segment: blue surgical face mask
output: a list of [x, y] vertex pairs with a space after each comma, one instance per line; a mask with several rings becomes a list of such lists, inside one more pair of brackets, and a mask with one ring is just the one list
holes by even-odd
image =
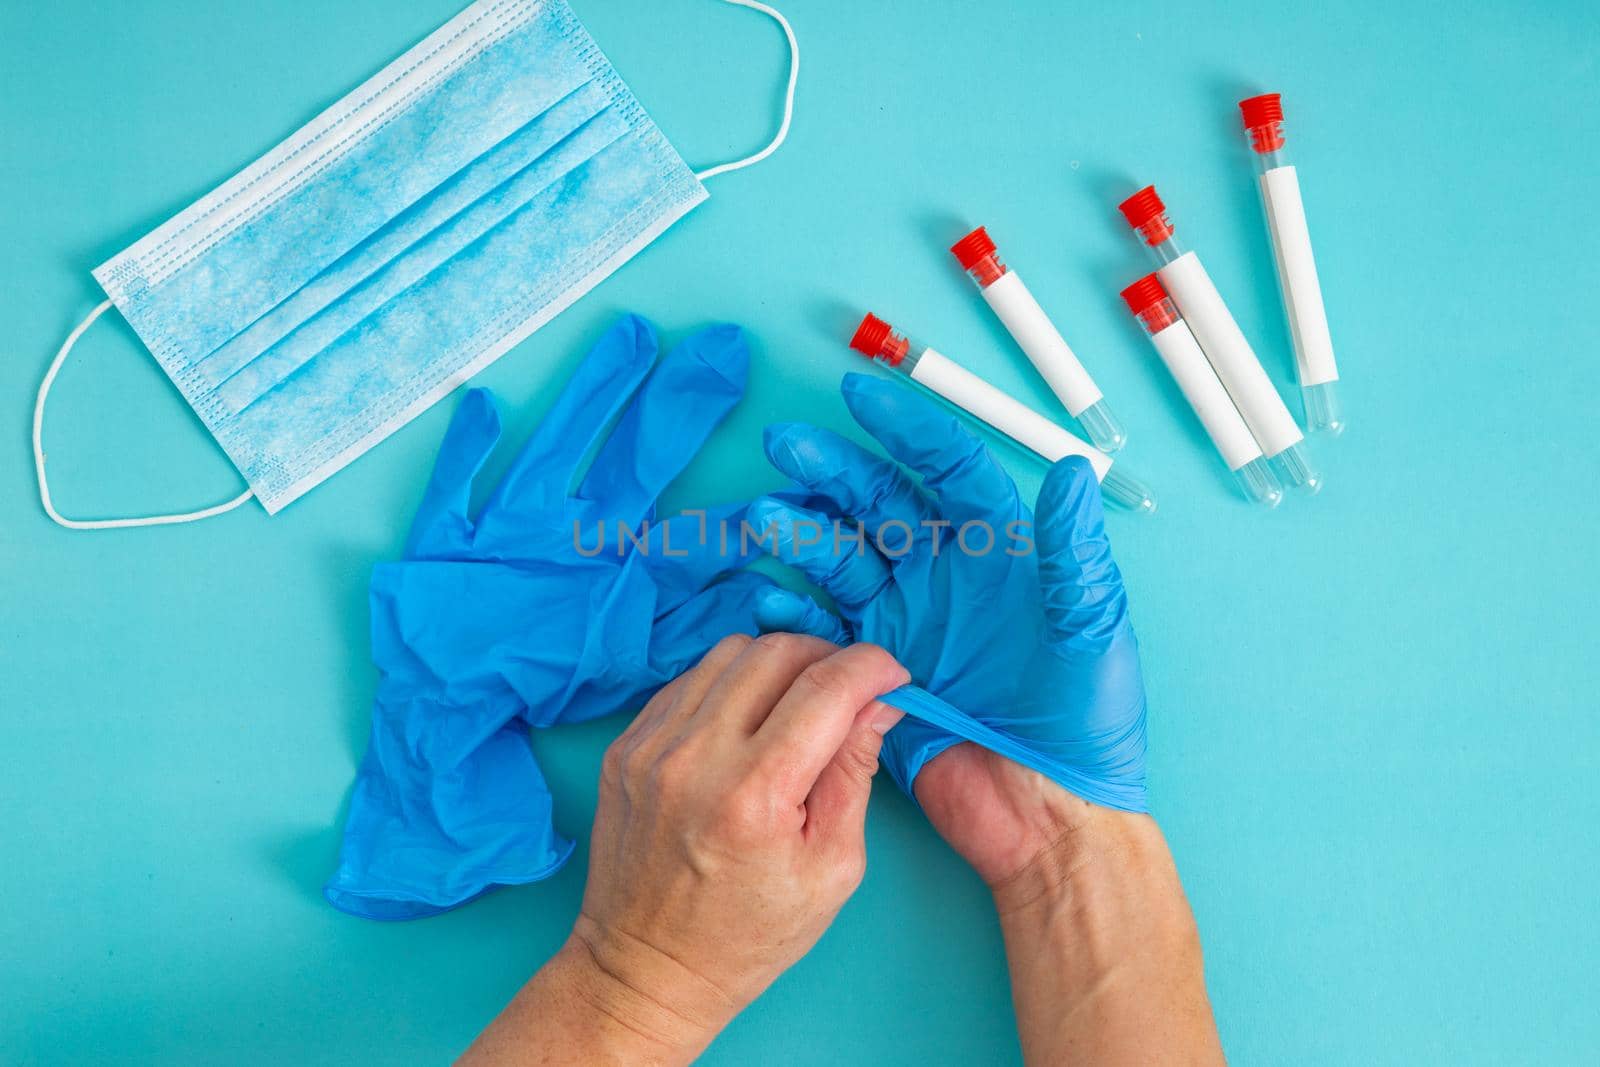
[[[790, 94], [779, 136], [758, 156], [696, 174], [684, 163], [562, 0], [479, 0], [244, 171], [93, 272], [109, 298], [70, 336], [42, 383], [35, 414], [35, 451], [42, 501], [54, 520], [76, 528], [186, 521], [225, 511], [254, 495], [271, 514], [326, 479], [537, 330], [708, 196], [700, 179], [764, 158], [786, 134], [799, 54], [783, 16], [752, 0], [729, 0], [770, 14], [782, 24], [791, 46]], [[249, 490], [229, 503], [185, 515], [83, 522], [61, 519], [50, 502], [41, 440], [43, 401], [61, 361], [89, 323], [112, 304], [122, 313], [249, 483]]]

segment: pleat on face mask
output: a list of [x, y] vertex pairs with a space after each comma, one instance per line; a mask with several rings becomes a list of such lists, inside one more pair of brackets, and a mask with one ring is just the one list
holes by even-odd
[[792, 55], [784, 122], [772, 144], [757, 155], [696, 174], [681, 159], [562, 0], [480, 0], [242, 172], [93, 273], [243, 475], [251, 489], [228, 504], [190, 515], [81, 523], [59, 518], [48, 496], [41, 436], [44, 398], [76, 330], [45, 377], [35, 415], [36, 462], [45, 509], [58, 521], [71, 526], [135, 525], [206, 517], [255, 496], [273, 514], [389, 435], [575, 301], [708, 196], [700, 179], [764, 159], [786, 135], [799, 54], [783, 16], [755, 0], [728, 0], [770, 14], [784, 27]]

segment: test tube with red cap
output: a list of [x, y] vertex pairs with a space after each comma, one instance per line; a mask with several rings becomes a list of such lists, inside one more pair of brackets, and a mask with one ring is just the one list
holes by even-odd
[[1107, 500], [1139, 513], [1153, 513], [1158, 505], [1150, 489], [1118, 467], [1114, 469], [1112, 458], [932, 348], [914, 342], [870, 312], [862, 320], [849, 344], [854, 350], [914, 380], [927, 389], [1052, 463], [1071, 454], [1084, 457], [1090, 463]]
[[1105, 452], [1114, 452], [1124, 446], [1127, 437], [1121, 423], [1108, 407], [1099, 388], [1019, 276], [1002, 261], [986, 228], [979, 226], [949, 249], [979, 288], [983, 297], [1074, 419], [1078, 421], [1092, 443]]
[[1321, 489], [1322, 478], [1309, 463], [1300, 430], [1194, 251], [1182, 248], [1165, 207], [1152, 185], [1146, 187], [1124, 201], [1119, 209], [1158, 265], [1157, 274], [1266, 457], [1277, 462], [1281, 476], [1289, 485], [1314, 493]]
[[1284, 492], [1259, 446], [1156, 274], [1147, 275], [1121, 291], [1122, 297], [1143, 328], [1245, 495], [1253, 501], [1273, 508], [1281, 502]]
[[1315, 265], [1297, 171], [1287, 152], [1280, 94], [1272, 93], [1247, 98], [1239, 103], [1273, 247], [1281, 293], [1290, 329], [1308, 429], [1338, 435], [1346, 427], [1337, 396], [1338, 374], [1319, 280]]

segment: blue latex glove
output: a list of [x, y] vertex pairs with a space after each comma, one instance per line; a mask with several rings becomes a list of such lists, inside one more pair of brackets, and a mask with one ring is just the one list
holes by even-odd
[[[652, 523], [646, 550], [619, 543], [618, 522], [635, 529], [653, 516], [655, 500], [744, 393], [749, 351], [737, 326], [716, 326], [690, 337], [652, 369], [658, 347], [649, 323], [630, 315], [608, 331], [587, 357], [475, 520], [467, 515], [472, 482], [501, 435], [498, 415], [487, 391], [468, 391], [448, 429], [401, 561], [377, 565], [370, 586], [373, 658], [382, 675], [373, 710], [371, 739], [354, 788], [338, 870], [325, 888], [326, 899], [342, 910], [377, 919], [411, 918], [449, 909], [495, 886], [547, 878], [565, 862], [573, 846], [553, 830], [550, 793], [529, 748], [528, 728], [587, 719], [638, 706], [730, 632], [753, 633], [756, 594], [772, 586], [700, 530], [743, 507]], [[568, 488], [587, 453], [624, 405], [628, 406], [573, 495]], [[606, 528], [604, 551], [595, 551], [601, 522]]]
[[[809, 508], [779, 495], [752, 507], [751, 523], [777, 533], [779, 554], [832, 596], [844, 620], [842, 624], [802, 595], [776, 589], [764, 593], [757, 617], [763, 628], [809, 632], [835, 641], [857, 639], [882, 645], [906, 666], [921, 689], [906, 687], [883, 698], [909, 715], [887, 736], [882, 761], [908, 795], [922, 766], [960, 740], [973, 740], [1049, 776], [1084, 799], [1124, 810], [1145, 811], [1145, 693], [1121, 575], [1111, 556], [1097, 483], [1087, 462], [1072, 456], [1053, 465], [1040, 492], [1036, 522], [1014, 483], [980, 441], [943, 408], [896, 382], [852, 373], [843, 379], [843, 398], [856, 420], [899, 463], [890, 462], [830, 431], [802, 424], [769, 426], [765, 447], [771, 462], [821, 504]], [[835, 549], [834, 524], [860, 521], [868, 537], [859, 554], [847, 534]], [[993, 549], [983, 553], [985, 528], [993, 532]], [[970, 551], [963, 550], [957, 536], [969, 522], [966, 538]]]

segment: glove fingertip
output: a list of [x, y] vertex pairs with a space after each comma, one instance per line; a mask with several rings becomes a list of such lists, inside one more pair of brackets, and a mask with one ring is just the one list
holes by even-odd
[[848, 403], [853, 396], [866, 396], [883, 393], [888, 383], [878, 376], [859, 372], [847, 372], [841, 379], [841, 392]]
[[772, 496], [764, 496], [751, 502], [746, 511], [746, 519], [756, 530], [763, 531], [775, 523], [785, 519], [792, 514], [790, 507], [785, 501]]
[[801, 431], [805, 424], [795, 422], [779, 422], [766, 425], [763, 429], [763, 446], [770, 459], [776, 446], [789, 440], [791, 436]]
[[656, 332], [652, 323], [639, 314], [630, 312], [624, 315], [606, 331], [592, 349], [585, 363], [594, 364], [597, 372], [602, 375], [608, 370], [619, 377], [631, 374], [637, 378], [654, 361], [658, 351]]
[[700, 330], [680, 343], [677, 349], [715, 373], [736, 396], [742, 396], [747, 382], [750, 356], [746, 335], [742, 328], [733, 323], [718, 323]]
[[1097, 479], [1088, 460], [1080, 456], [1068, 456], [1054, 464], [1048, 472], [1039, 492], [1036, 508], [1041, 539], [1046, 541], [1065, 536], [1071, 541], [1103, 535], [1103, 505]]
[[840, 644], [849, 643], [850, 635], [840, 620], [824, 610], [809, 597], [777, 586], [771, 586], [757, 594], [754, 612], [755, 623], [761, 632], [783, 632], [807, 634]]
[[631, 332], [634, 340], [647, 340], [654, 343], [656, 333], [654, 324], [644, 316], [636, 312], [627, 312], [621, 316], [612, 329], [621, 337], [627, 331]]
[[800, 595], [777, 586], [771, 586], [757, 593], [754, 612], [757, 625], [763, 632], [787, 630], [802, 617], [805, 605]]
[[699, 354], [709, 368], [722, 375], [726, 382], [742, 393], [750, 372], [750, 345], [743, 330], [733, 323], [718, 323], [697, 334]]
[[451, 430], [460, 427], [488, 433], [498, 437], [501, 426], [497, 402], [492, 392], [486, 388], [475, 387], [467, 391], [452, 418]]
[[811, 486], [829, 473], [830, 464], [824, 448], [827, 431], [801, 423], [780, 423], [766, 427], [763, 438], [764, 450], [768, 459], [778, 471], [802, 485]]
[[881, 419], [894, 405], [896, 391], [890, 383], [872, 375], [851, 372], [844, 375], [841, 384], [841, 393], [847, 408], [858, 423], [866, 426]]
[[847, 407], [856, 421], [886, 447], [894, 458], [904, 461], [908, 452], [926, 450], [932, 442], [963, 441], [968, 438], [974, 447], [981, 447], [981, 441], [965, 427], [958, 418], [931, 400], [894, 382], [863, 374], [846, 374], [841, 390]]

